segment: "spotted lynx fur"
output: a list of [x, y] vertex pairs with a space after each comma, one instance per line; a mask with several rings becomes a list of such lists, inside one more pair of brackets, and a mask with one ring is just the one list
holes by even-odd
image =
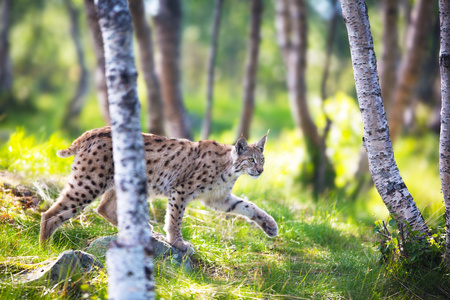
[[[188, 203], [195, 199], [203, 201], [205, 205], [219, 211], [245, 216], [259, 225], [268, 237], [275, 237], [279, 231], [273, 218], [250, 201], [237, 197], [231, 193], [234, 184], [240, 175], [247, 174], [255, 178], [259, 177], [263, 171], [264, 161], [263, 151], [267, 135], [254, 144], [249, 144], [242, 136], [234, 146], [216, 143], [213, 139], [194, 142], [183, 139], [168, 138], [150, 134], [143, 134], [148, 192], [148, 197], [166, 196], [168, 200], [164, 227], [169, 242], [176, 247], [184, 250], [190, 245], [183, 241], [180, 228], [184, 212]], [[69, 180], [56, 202], [49, 210], [42, 214], [41, 222], [40, 243], [44, 246], [54, 231], [63, 223], [77, 214], [99, 196], [103, 195], [97, 209], [98, 213], [111, 223], [117, 227], [116, 200], [113, 177], [115, 172], [112, 154], [112, 143], [110, 127], [104, 127], [86, 132], [72, 143], [68, 149], [56, 152], [59, 157], [67, 157], [75, 155]]]

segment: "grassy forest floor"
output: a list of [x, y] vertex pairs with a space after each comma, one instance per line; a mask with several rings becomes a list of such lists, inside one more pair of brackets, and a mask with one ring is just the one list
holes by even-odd
[[[380, 253], [375, 247], [373, 200], [370, 192], [361, 199], [351, 201], [342, 193], [331, 193], [316, 201], [298, 183], [299, 166], [302, 158], [298, 150], [299, 139], [294, 137], [296, 133], [286, 133], [267, 145], [265, 173], [257, 181], [244, 176], [238, 180], [233, 192], [240, 196], [247, 197], [274, 217], [280, 228], [278, 237], [270, 239], [257, 227], [240, 218], [210, 211], [195, 201], [188, 206], [182, 227], [183, 236], [194, 246], [194, 272], [184, 271], [163, 260], [155, 260], [156, 297], [163, 299], [428, 299], [447, 299], [450, 295], [449, 274], [432, 268], [406, 271], [393, 265], [379, 264]], [[15, 274], [47, 259], [55, 258], [66, 249], [85, 249], [90, 242], [97, 237], [114, 234], [118, 231], [95, 212], [96, 203], [85, 209], [83, 213], [58, 229], [54, 236], [52, 247], [44, 251], [39, 249], [38, 242], [40, 215], [57, 196], [70, 169], [71, 159], [56, 158], [54, 152], [71, 144], [56, 134], [47, 139], [37, 139], [18, 130], [5, 145], [0, 146], [0, 281], [0, 299], [107, 299], [107, 277], [104, 271], [91, 278], [84, 278], [58, 286], [24, 285], [14, 281]], [[162, 233], [166, 200], [154, 200], [150, 206], [151, 222], [155, 231]], [[427, 221], [436, 223], [441, 217], [440, 209], [430, 204], [424, 208]], [[419, 155], [428, 155], [422, 146]], [[420, 165], [415, 163], [414, 168], [420, 171]], [[404, 140], [404, 148], [411, 144]]]

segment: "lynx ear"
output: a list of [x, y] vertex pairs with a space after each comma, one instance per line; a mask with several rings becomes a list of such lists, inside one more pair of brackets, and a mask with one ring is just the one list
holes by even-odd
[[256, 145], [261, 152], [262, 153], [263, 153], [265, 144], [266, 143], [266, 139], [268, 134], [270, 130], [270, 128], [265, 135], [256, 143]]
[[246, 140], [242, 135], [236, 142], [235, 145], [236, 151], [238, 155], [240, 155], [248, 148], [248, 144]]

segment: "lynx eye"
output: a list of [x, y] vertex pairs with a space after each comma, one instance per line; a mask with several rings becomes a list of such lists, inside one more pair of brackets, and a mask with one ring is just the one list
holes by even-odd
[[264, 163], [264, 158], [261, 158], [260, 162], [263, 163]]
[[256, 162], [255, 161], [255, 160], [256, 159], [252, 158], [247, 159], [252, 163]]

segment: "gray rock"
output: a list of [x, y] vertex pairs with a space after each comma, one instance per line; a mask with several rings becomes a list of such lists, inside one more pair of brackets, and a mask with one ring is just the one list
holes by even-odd
[[108, 249], [110, 243], [117, 240], [117, 236], [104, 236], [98, 238], [91, 242], [87, 248], [85, 250], [86, 252], [91, 254], [100, 259], [101, 259], [105, 258], [107, 249]]
[[16, 276], [17, 280], [24, 283], [35, 284], [53, 285], [62, 281], [66, 281], [74, 277], [79, 277], [91, 274], [95, 271], [96, 268], [103, 268], [103, 265], [99, 262], [97, 258], [90, 254], [79, 250], [67, 250], [60, 254], [56, 260], [44, 262], [44, 267], [42, 264], [36, 264], [37, 268], [33, 268], [21, 272]]
[[[193, 265], [192, 261], [189, 257], [195, 252], [191, 246], [187, 251], [182, 251], [176, 248], [171, 246], [167, 241], [164, 235], [152, 231], [152, 241], [154, 249], [155, 256], [160, 259], [167, 261], [175, 265], [180, 266], [184, 269], [188, 271], [193, 271]], [[94, 255], [99, 258], [102, 258], [106, 256], [106, 252], [110, 243], [118, 238], [115, 236], [105, 236], [97, 239], [92, 242], [85, 251]]]

